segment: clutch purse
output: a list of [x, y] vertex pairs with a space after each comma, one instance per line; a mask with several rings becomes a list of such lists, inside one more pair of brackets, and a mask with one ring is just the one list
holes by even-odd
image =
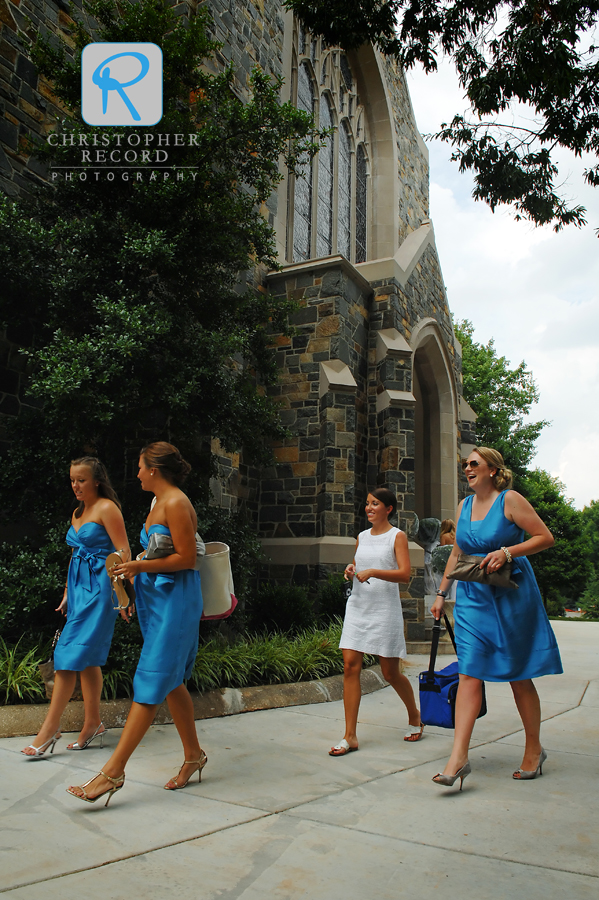
[[[144, 559], [149, 560], [162, 558], [174, 554], [175, 550], [171, 536], [158, 533], [150, 535], [147, 549], [145, 554], [140, 554]], [[206, 550], [205, 545], [198, 533], [195, 534], [196, 548], [196, 561], [194, 567], [195, 570], [199, 571], [205, 555]]]
[[498, 570], [491, 573], [487, 572], [487, 567], [480, 568], [480, 564], [485, 557], [460, 554], [454, 569], [448, 578], [454, 580], [476, 582], [490, 586], [506, 589], [518, 589], [519, 585], [511, 578], [512, 564], [506, 561]]

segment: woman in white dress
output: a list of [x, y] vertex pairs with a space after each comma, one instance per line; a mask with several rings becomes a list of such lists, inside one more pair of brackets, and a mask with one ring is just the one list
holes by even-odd
[[412, 687], [407, 677], [401, 673], [399, 659], [406, 657], [406, 653], [399, 585], [410, 580], [410, 564], [407, 536], [389, 523], [389, 517], [395, 513], [397, 502], [395, 495], [385, 488], [376, 488], [368, 494], [365, 510], [371, 528], [360, 533], [357, 540], [354, 561], [345, 568], [345, 580], [353, 579], [353, 590], [348, 600], [340, 644], [344, 660], [344, 685], [345, 735], [340, 743], [331, 748], [329, 756], [342, 756], [359, 749], [356, 729], [361, 693], [360, 677], [364, 653], [378, 655], [383, 676], [395, 690], [406, 707], [410, 727], [403, 740], [412, 741], [420, 740], [423, 730]]

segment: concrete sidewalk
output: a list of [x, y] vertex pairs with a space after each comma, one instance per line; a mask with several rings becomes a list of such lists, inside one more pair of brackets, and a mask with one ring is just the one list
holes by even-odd
[[[16, 900], [128, 900], [132, 898], [194, 900], [296, 900], [385, 900], [396, 897], [492, 900], [524, 896], [529, 900], [596, 898], [599, 891], [599, 651], [599, 623], [554, 622], [566, 674], [538, 679], [545, 720], [541, 736], [548, 755], [544, 777], [528, 782], [515, 782], [510, 774], [521, 763], [522, 731], [508, 685], [487, 684], [489, 714], [476, 724], [470, 757], [473, 771], [462, 792], [435, 786], [430, 779], [443, 766], [451, 746], [452, 732], [428, 727], [422, 742], [404, 743], [405, 712], [390, 687], [362, 698], [359, 752], [335, 760], [326, 751], [343, 736], [342, 702], [264, 711], [198, 722], [201, 742], [209, 757], [202, 784], [169, 794], [161, 788], [181, 762], [180, 745], [173, 725], [154, 726], [128, 766], [126, 785], [108, 806], [83, 804], [65, 793], [66, 785], [86, 781], [108, 757], [107, 748], [67, 754], [63, 738], [53, 756], [30, 762], [18, 752], [28, 742], [20, 737], [0, 740], [2, 838], [0, 842], [0, 890]], [[408, 672], [416, 681], [427, 660], [411, 656]], [[109, 733], [107, 747], [115, 746], [119, 731]]]

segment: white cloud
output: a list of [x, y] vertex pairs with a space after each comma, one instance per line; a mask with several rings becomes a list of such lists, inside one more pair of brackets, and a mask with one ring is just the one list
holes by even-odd
[[[585, 162], [563, 153], [559, 161], [570, 196], [587, 206], [589, 225], [581, 229], [570, 227], [556, 235], [550, 227], [536, 228], [525, 222], [516, 222], [507, 210], [492, 213], [485, 204], [471, 200], [472, 178], [460, 174], [447, 145], [429, 144], [431, 171], [430, 206], [440, 260], [451, 308], [457, 318], [469, 318], [475, 326], [475, 339], [485, 343], [493, 337], [497, 351], [515, 365], [524, 358], [540, 389], [540, 402], [532, 409], [532, 419], [551, 419], [552, 425], [541, 434], [534, 464], [558, 475], [579, 507], [599, 497], [599, 372], [599, 244], [594, 230], [599, 226], [599, 190], [587, 187], [581, 177]], [[408, 78], [416, 118], [423, 132], [433, 132], [465, 106], [453, 69], [445, 62], [436, 77], [411, 72]]]

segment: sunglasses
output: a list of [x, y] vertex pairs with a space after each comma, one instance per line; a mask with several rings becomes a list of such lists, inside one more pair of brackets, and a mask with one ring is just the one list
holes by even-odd
[[469, 462], [467, 461], [462, 462], [462, 468], [464, 471], [469, 467], [473, 469], [477, 468], [481, 465], [480, 461], [474, 460]]

